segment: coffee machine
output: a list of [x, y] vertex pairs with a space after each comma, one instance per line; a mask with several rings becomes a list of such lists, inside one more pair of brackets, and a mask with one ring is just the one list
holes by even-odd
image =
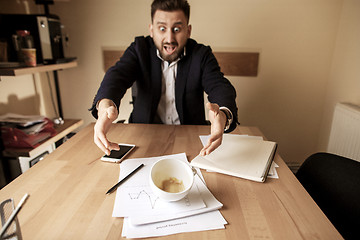
[[39, 14], [0, 14], [0, 39], [7, 42], [7, 53], [9, 62], [14, 61], [14, 62], [19, 61], [18, 51], [21, 46], [19, 46], [19, 37], [23, 38], [25, 36], [19, 36], [19, 32], [24, 33], [25, 30], [28, 34], [25, 39], [27, 46], [33, 44], [31, 47], [36, 48], [36, 54], [37, 64], [51, 64], [60, 62], [64, 62], [65, 56], [64, 58], [63, 40], [61, 30], [60, 18], [56, 15], [50, 14], [43, 15]]

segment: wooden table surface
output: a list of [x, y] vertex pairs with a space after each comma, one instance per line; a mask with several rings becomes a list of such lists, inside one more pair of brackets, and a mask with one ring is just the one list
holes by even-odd
[[[93, 142], [93, 124], [90, 124], [40, 162], [5, 187], [0, 192], [0, 201], [13, 197], [16, 205], [25, 193], [29, 193], [30, 197], [18, 215], [22, 233], [24, 239], [121, 239], [123, 218], [112, 218], [112, 212], [115, 198], [115, 194], [105, 195], [106, 191], [119, 179], [119, 168], [117, 164], [99, 161], [102, 153]], [[228, 222], [227, 229], [178, 234], [161, 237], [161, 239], [311, 239], [341, 239], [341, 236], [303, 188], [278, 154], [275, 158], [275, 162], [280, 166], [277, 170], [279, 175], [279, 179], [267, 179], [265, 183], [260, 183], [220, 174], [203, 172], [204, 177], [209, 189], [213, 194], [224, 206], [220, 211]], [[210, 130], [209, 126], [176, 126], [137, 124], [113, 124], [108, 136], [112, 141], [135, 144], [137, 147], [127, 158], [152, 157], [185, 152], [190, 162], [198, 154], [202, 146], [198, 135], [209, 134]], [[256, 127], [238, 127], [233, 133], [256, 135], [263, 135]]]

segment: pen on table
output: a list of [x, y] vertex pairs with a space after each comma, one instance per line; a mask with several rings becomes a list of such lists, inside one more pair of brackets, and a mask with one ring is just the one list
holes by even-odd
[[19, 203], [8, 219], [7, 221], [2, 228], [0, 234], [1, 239], [8, 228], [14, 219], [15, 218], [22, 207], [29, 195], [29, 194], [26, 193], [20, 201]]
[[107, 191], [106, 194], [110, 194], [111, 193], [125, 181], [134, 174], [145, 165], [143, 164], [140, 165], [130, 173], [121, 180]]

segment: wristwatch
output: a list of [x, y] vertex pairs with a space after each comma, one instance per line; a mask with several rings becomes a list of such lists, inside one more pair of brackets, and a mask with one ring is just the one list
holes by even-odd
[[231, 124], [233, 120], [232, 113], [225, 107], [220, 107], [220, 111], [221, 109], [222, 113], [223, 111], [226, 117], [227, 118], [226, 123], [224, 130], [225, 131], [227, 131], [230, 127]]

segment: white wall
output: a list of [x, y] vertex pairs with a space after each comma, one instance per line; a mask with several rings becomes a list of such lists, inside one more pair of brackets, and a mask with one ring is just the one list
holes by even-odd
[[[255, 77], [229, 77], [236, 88], [238, 95], [239, 119], [242, 125], [258, 126], [268, 138], [279, 143], [279, 151], [286, 162], [301, 162], [309, 155], [318, 149], [320, 127], [329, 121], [328, 117], [322, 120], [324, 110], [329, 101], [332, 87], [327, 91], [329, 77], [336, 84], [343, 84], [334, 75], [341, 72], [332, 67], [337, 60], [332, 55], [341, 58], [338, 33], [347, 30], [343, 27], [349, 24], [354, 27], [359, 21], [355, 19], [344, 20], [344, 10], [350, 4], [360, 6], [355, 1], [345, 0], [225, 0], [221, 1], [211, 0], [189, 0], [191, 7], [190, 23], [193, 27], [192, 35], [197, 41], [211, 46], [214, 51], [260, 51], [259, 75]], [[66, 51], [67, 56], [78, 56], [78, 67], [59, 72], [59, 76], [64, 114], [68, 118], [83, 118], [86, 124], [94, 120], [87, 110], [91, 106], [92, 100], [104, 74], [103, 67], [102, 49], [106, 47], [119, 47], [124, 48], [130, 44], [136, 35], [147, 35], [150, 21], [150, 8], [151, 0], [72, 0], [65, 2], [56, 2], [54, 6], [50, 6], [50, 11], [59, 15], [70, 38], [70, 45]], [[121, 105], [120, 118], [127, 119], [131, 110], [128, 94]], [[351, 90], [356, 87], [354, 82], [349, 82]], [[346, 35], [342, 44], [346, 45]]]

